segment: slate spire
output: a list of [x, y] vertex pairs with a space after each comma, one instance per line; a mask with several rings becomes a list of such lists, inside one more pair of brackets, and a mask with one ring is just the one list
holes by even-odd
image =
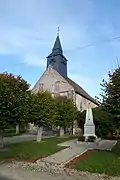
[[62, 51], [63, 53], [61, 44], [60, 39], [58, 34], [55, 41], [52, 51], [52, 52], [57, 51], [59, 51], [59, 54], [61, 52], [62, 54]]
[[67, 60], [63, 54], [63, 52], [62, 47], [60, 42], [59, 33], [57, 33], [57, 35], [54, 45], [52, 49], [52, 53], [47, 56], [47, 66], [46, 68], [50, 67], [48, 66], [50, 65], [64, 77], [67, 78]]

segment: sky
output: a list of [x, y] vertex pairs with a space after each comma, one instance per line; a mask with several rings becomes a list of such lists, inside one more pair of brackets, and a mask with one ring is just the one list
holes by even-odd
[[107, 80], [107, 73], [117, 67], [120, 62], [120, 25], [119, 21], [120, 17], [120, 0], [54, 0], [0, 0], [0, 73], [7, 71], [16, 75], [20, 75], [31, 84], [32, 88], [36, 82], [46, 69], [46, 57], [50, 54], [57, 35], [57, 27], [60, 26], [60, 38], [65, 57], [68, 59], [68, 76], [71, 78], [86, 90], [93, 97], [97, 96], [101, 93], [100, 84], [103, 79]]

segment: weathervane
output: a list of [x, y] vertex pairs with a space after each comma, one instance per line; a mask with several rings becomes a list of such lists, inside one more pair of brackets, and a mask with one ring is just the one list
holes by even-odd
[[57, 34], [58, 37], [59, 35], [60, 29], [58, 25]]

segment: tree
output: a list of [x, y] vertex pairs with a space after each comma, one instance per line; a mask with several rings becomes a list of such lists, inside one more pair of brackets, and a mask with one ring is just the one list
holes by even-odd
[[6, 73], [2, 73], [1, 75], [0, 73], [0, 132], [1, 146], [3, 146], [3, 135], [4, 129], [11, 125], [17, 125], [21, 123], [25, 118], [25, 107], [28, 100], [28, 92], [29, 86], [25, 80], [20, 76], [14, 76], [14, 75], [10, 73], [11, 74]]
[[57, 118], [56, 125], [60, 127], [60, 136], [64, 134], [64, 128], [69, 127], [70, 127], [74, 124], [73, 123], [76, 119], [76, 113], [77, 111], [75, 106], [73, 102], [71, 101], [73, 100], [71, 100], [66, 97], [61, 96], [57, 96], [56, 98], [55, 96], [56, 108]]
[[79, 127], [82, 131], [83, 133], [85, 121], [86, 114], [86, 111], [82, 111], [81, 113], [81, 111], [77, 111], [77, 123]]
[[113, 135], [115, 131], [115, 127], [113, 122], [113, 118], [114, 118], [112, 114], [107, 111], [100, 106], [98, 107], [97, 107], [93, 109], [93, 113], [94, 121], [96, 129], [96, 134], [98, 137], [107, 138], [111, 138]]
[[119, 127], [120, 123], [120, 67], [116, 68], [113, 72], [109, 72], [108, 75], [108, 81], [107, 83], [104, 79], [101, 85], [102, 87], [102, 93], [101, 95], [103, 100], [102, 103], [103, 108], [104, 108], [110, 113], [114, 115], [114, 125], [115, 123], [116, 127]]
[[42, 92], [35, 94], [31, 94], [31, 96], [27, 112], [28, 113], [27, 117], [31, 123], [33, 123], [38, 127], [37, 138], [37, 142], [40, 142], [42, 138], [42, 135], [43, 127], [50, 126], [53, 124], [56, 119], [55, 106], [54, 100], [49, 92]]

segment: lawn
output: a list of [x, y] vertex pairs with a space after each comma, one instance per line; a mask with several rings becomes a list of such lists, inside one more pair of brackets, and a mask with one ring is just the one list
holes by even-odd
[[50, 138], [46, 138], [42, 140], [42, 141], [38, 143], [35, 141], [23, 142], [19, 143], [15, 143], [8, 146], [8, 150], [4, 151], [0, 151], [0, 159], [2, 159], [13, 158], [19, 160], [29, 160], [37, 158], [43, 156], [49, 155], [54, 153], [58, 151], [63, 149], [64, 147], [57, 146], [58, 143], [62, 143], [62, 142], [70, 140], [74, 138], [76, 138], [72, 136], [68, 136], [70, 137], [66, 137], [56, 138], [58, 137]]
[[76, 163], [75, 168], [82, 171], [87, 171], [95, 173], [103, 173], [114, 176], [120, 176], [120, 157], [118, 155], [111, 152], [103, 151], [92, 151], [91, 155], [90, 156], [85, 158], [81, 160]]
[[117, 143], [112, 150], [112, 152], [116, 154], [120, 157], [120, 141], [119, 139]]
[[16, 130], [14, 129], [8, 129], [4, 130], [4, 137], [8, 137], [17, 136], [25, 133], [25, 130], [21, 129], [20, 128], [20, 133], [18, 134], [16, 134]]

